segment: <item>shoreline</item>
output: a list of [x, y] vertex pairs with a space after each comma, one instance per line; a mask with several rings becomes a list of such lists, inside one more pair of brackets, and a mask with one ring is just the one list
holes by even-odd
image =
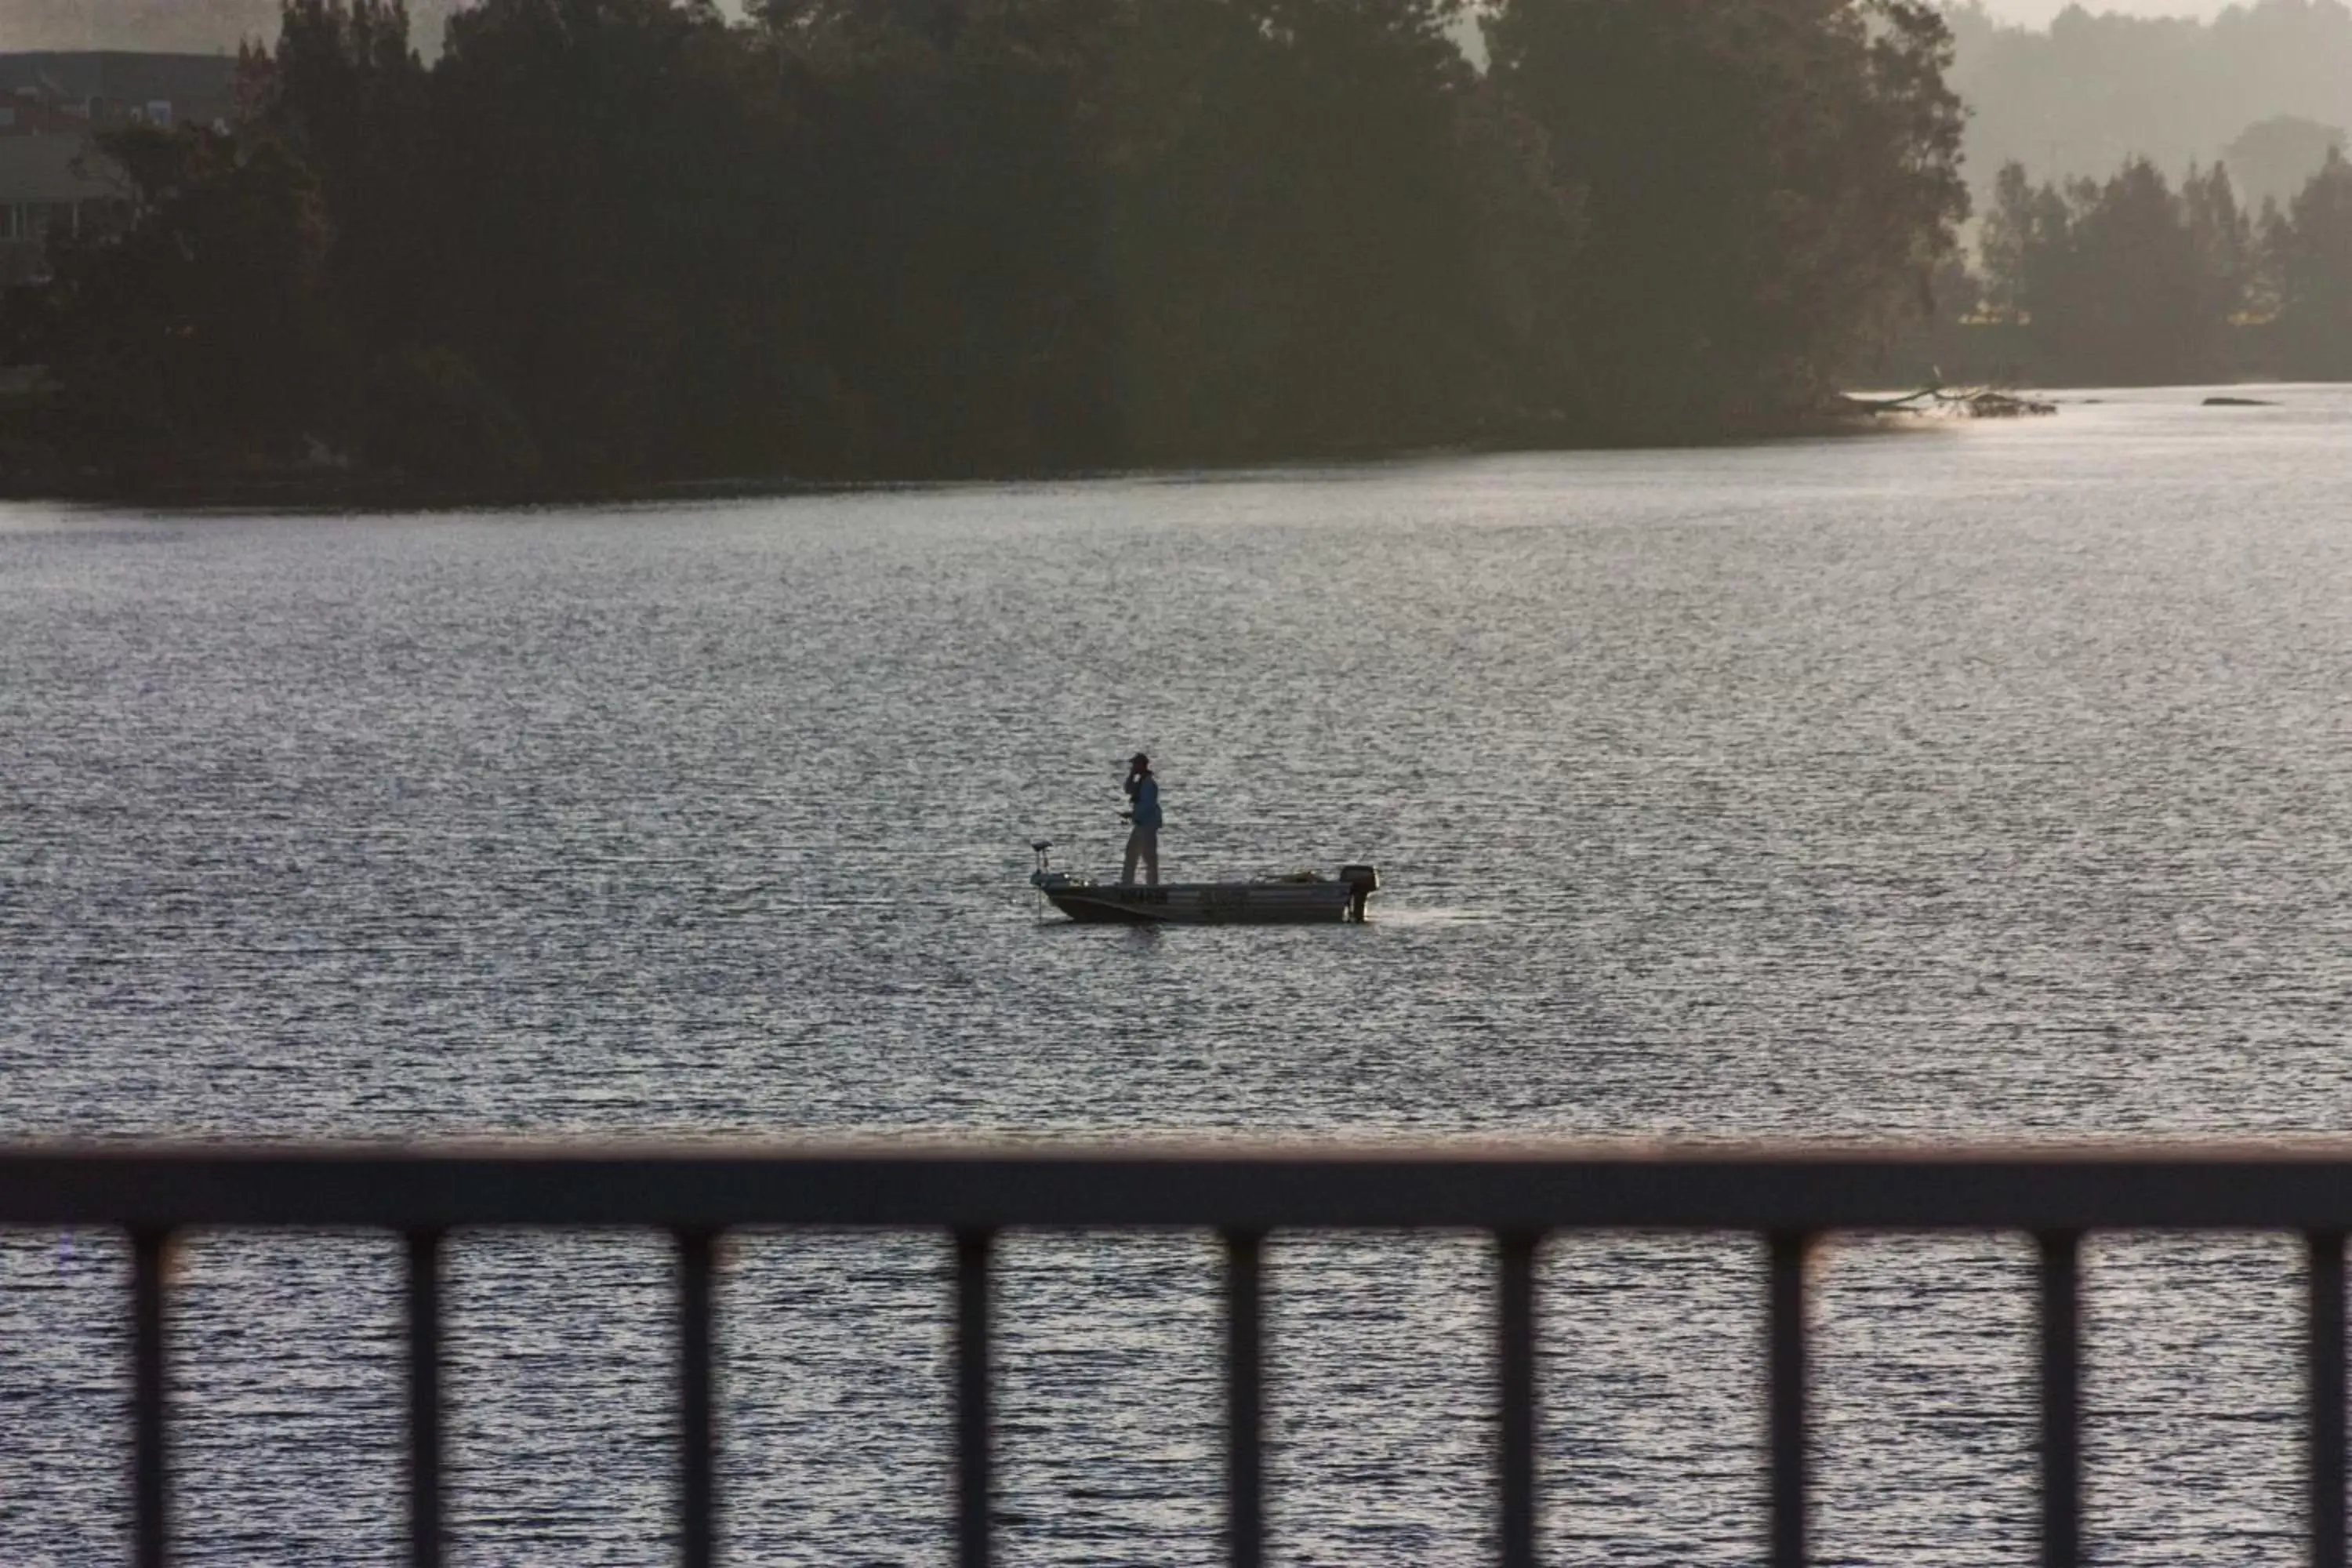
[[788, 475], [710, 477], [612, 484], [581, 483], [488, 484], [422, 483], [399, 475], [343, 470], [290, 470], [139, 483], [91, 473], [58, 483], [0, 474], [0, 502], [128, 507], [189, 514], [230, 510], [309, 514], [515, 510], [741, 500], [950, 487], [1155, 479], [1312, 468], [1353, 467], [1442, 458], [1527, 454], [1725, 448], [1780, 441], [1864, 437], [1931, 426], [1943, 420], [1909, 416], [1907, 411], [1851, 406], [1823, 411], [1768, 428], [1633, 441], [1492, 441], [1113, 467], [824, 479]]

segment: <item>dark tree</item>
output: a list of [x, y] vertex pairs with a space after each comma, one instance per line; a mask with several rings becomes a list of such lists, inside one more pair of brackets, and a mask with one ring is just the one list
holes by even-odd
[[1118, 426], [1105, 249], [1107, 193], [1098, 146], [1099, 94], [1119, 7], [1060, 0], [777, 0], [760, 7], [763, 57], [799, 89], [803, 142], [791, 156], [803, 175], [776, 198], [799, 210], [776, 279], [809, 302], [792, 332], [813, 420], [793, 450], [796, 467], [920, 474], [1016, 471], [1115, 460]]
[[2284, 221], [2268, 235], [2278, 294], [2278, 327], [2289, 374], [2315, 378], [2352, 378], [2352, 164], [2340, 151], [2332, 150], [2323, 166], [2294, 201]]
[[132, 130], [103, 138], [104, 153], [126, 173], [138, 219], [124, 234], [52, 242], [55, 279], [37, 303], [19, 352], [47, 365], [62, 388], [61, 412], [83, 458], [101, 455], [121, 472], [161, 475], [202, 452], [215, 468], [277, 464], [304, 456], [311, 440], [335, 437], [334, 330], [322, 280], [331, 234], [325, 204], [311, 173], [282, 143], [188, 130]]
[[1120, 403], [1131, 448], [1145, 456], [1264, 456], [1465, 439], [1516, 405], [1506, 321], [1510, 278], [1540, 279], [1571, 243], [1563, 204], [1535, 139], [1513, 135], [1446, 33], [1454, 0], [1175, 0], [1141, 5], [1112, 84], [1109, 258], [1118, 310]]
[[2225, 170], [2193, 173], [2179, 194], [2147, 159], [2133, 159], [2105, 183], [2084, 181], [2027, 192], [2021, 172], [2003, 171], [1994, 221], [1987, 226], [1987, 266], [1996, 297], [2011, 303], [2028, 323], [2046, 378], [2077, 384], [2147, 384], [2207, 380], [2225, 373], [2227, 326], [2245, 300], [2251, 279], [2251, 229], [2234, 201]]
[[1967, 205], [1957, 166], [1961, 110], [1940, 79], [1950, 42], [1933, 7], [1900, 0], [1509, 0], [1486, 24], [1495, 72], [1507, 95], [1547, 129], [1560, 173], [1585, 188], [1590, 227], [1576, 313], [1587, 406], [1597, 419], [1617, 413], [1629, 431], [1706, 428], [1761, 422], [1816, 400], [1864, 342], [1926, 306], [1927, 281]]
[[2004, 321], [2024, 321], [2030, 310], [2029, 263], [2038, 250], [2037, 224], [2041, 210], [2036, 192], [2023, 165], [2013, 162], [2001, 166], [1994, 184], [1992, 202], [1980, 227], [1979, 245], [1987, 307]]
[[427, 75], [409, 40], [409, 17], [403, 0], [285, 0], [278, 39], [271, 55], [254, 61], [257, 117], [314, 171], [337, 226], [328, 269], [340, 312], [362, 342], [373, 348], [411, 338], [434, 283], [436, 234], [425, 219], [433, 173], [425, 157]]

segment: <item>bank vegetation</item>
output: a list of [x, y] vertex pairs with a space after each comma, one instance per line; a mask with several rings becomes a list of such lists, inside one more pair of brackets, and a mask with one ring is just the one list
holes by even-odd
[[1956, 255], [1939, 266], [1932, 323], [1892, 353], [1885, 374], [1899, 382], [1939, 378], [2070, 386], [2186, 384], [2249, 380], [2352, 381], [2352, 161], [2328, 148], [2315, 173], [2284, 201], [2267, 199], [2250, 210], [2225, 163], [2189, 169], [2177, 183], [2147, 158], [2130, 157], [2109, 177], [2037, 181], [2014, 162], [2000, 171], [1990, 208], [1983, 216], [1975, 267]]
[[128, 229], [56, 245], [51, 281], [9, 300], [0, 356], [46, 370], [0, 436], [12, 483], [191, 484], [320, 469], [444, 488], [557, 492], [742, 476], [822, 479], [964, 476], [1369, 453], [1441, 446], [1698, 439], [1790, 426], [1825, 405], [1844, 370], [1923, 315], [1966, 208], [1947, 27], [1928, 0], [1502, 0], [1483, 19], [1486, 65], [1465, 58], [1460, 0], [759, 0], [741, 22], [688, 0], [487, 0], [456, 13], [427, 66], [399, 0], [287, 0], [277, 40], [247, 52], [235, 124], [121, 134], [106, 146], [136, 191]]

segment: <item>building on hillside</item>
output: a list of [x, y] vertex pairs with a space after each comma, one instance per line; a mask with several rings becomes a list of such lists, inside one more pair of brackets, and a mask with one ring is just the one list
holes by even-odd
[[0, 135], [0, 286], [37, 280], [47, 273], [47, 242], [52, 235], [77, 235], [121, 223], [130, 205], [131, 193], [121, 173], [83, 135]]
[[226, 124], [233, 114], [236, 62], [233, 57], [97, 51], [82, 53], [0, 53], [0, 286], [34, 281], [47, 275], [47, 243], [53, 234], [78, 235], [122, 221], [131, 195], [121, 172], [94, 145], [97, 132], [136, 125]]
[[110, 129], [134, 123], [201, 124], [228, 121], [234, 111], [236, 61], [233, 55], [146, 54], [122, 51], [0, 53], [0, 103], [37, 102], [79, 116], [93, 129]]
[[0, 96], [0, 138], [55, 136], [81, 137], [91, 130], [85, 115], [27, 94]]

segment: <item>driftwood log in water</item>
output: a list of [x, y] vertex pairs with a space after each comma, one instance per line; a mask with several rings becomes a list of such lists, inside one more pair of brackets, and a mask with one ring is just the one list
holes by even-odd
[[1990, 418], [2050, 416], [2058, 412], [2055, 404], [2023, 397], [1988, 388], [1956, 393], [1932, 386], [1894, 398], [1867, 398], [1846, 396], [1843, 400], [1852, 411], [1871, 414], [1936, 414], [1955, 417]]

